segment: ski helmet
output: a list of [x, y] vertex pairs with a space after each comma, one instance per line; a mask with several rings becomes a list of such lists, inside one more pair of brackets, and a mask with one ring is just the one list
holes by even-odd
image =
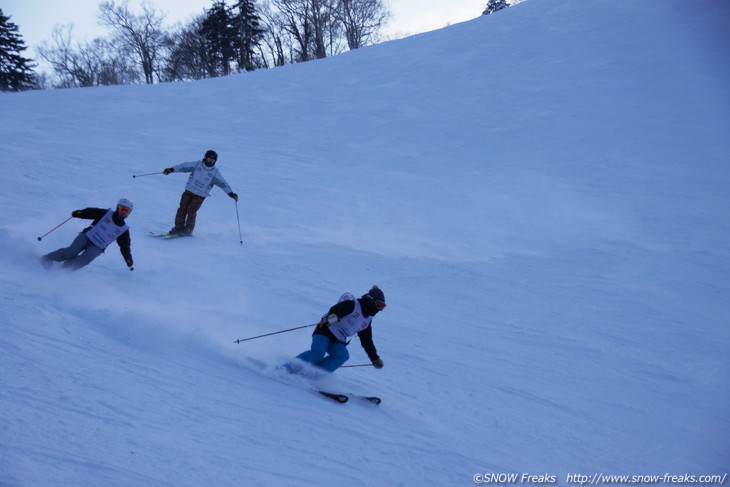
[[209, 150], [205, 152], [204, 159], [211, 158], [213, 158], [215, 162], [216, 160], [217, 162], [218, 154], [213, 150]]
[[132, 212], [133, 208], [133, 204], [129, 199], [123, 198], [118, 201], [117, 208], [117, 213], [124, 217], [128, 216]]
[[372, 301], [375, 306], [378, 310], [383, 310], [386, 306], [385, 299], [383, 291], [376, 285], [373, 285], [369, 291], [364, 297], [369, 300]]

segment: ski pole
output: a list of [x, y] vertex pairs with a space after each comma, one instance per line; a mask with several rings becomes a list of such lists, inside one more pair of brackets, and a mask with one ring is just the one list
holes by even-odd
[[238, 226], [239, 235], [240, 243], [240, 244], [244, 243], [242, 241], [242, 236], [241, 229], [239, 212], [238, 207], [238, 202], [237, 200], [235, 201], [236, 207], [236, 211]]
[[133, 178], [149, 176], [153, 175], [162, 174], [163, 174], [163, 171], [159, 171], [161, 172], [156, 172], [152, 173], [135, 175], [132, 176]]
[[305, 325], [297, 327], [291, 328], [270, 333], [256, 336], [242, 339], [238, 339], [233, 342], [238, 343], [259, 338], [273, 335], [283, 333], [300, 329], [310, 327], [318, 325], [316, 324]]
[[36, 240], [40, 241], [49, 234], [51, 233], [67, 222], [73, 218], [73, 216], [65, 220], [61, 223], [49, 231], [45, 234], [36, 238], [38, 239]]

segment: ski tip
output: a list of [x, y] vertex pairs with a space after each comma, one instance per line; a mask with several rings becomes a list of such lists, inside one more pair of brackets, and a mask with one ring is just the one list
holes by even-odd
[[382, 401], [380, 397], [374, 396], [366, 396], [354, 394], [343, 394], [333, 393], [325, 391], [317, 390], [318, 393], [326, 397], [334, 400], [338, 402], [343, 403], [347, 402], [352, 397], [358, 400], [366, 401], [372, 404], [377, 405], [381, 404]]
[[178, 233], [174, 234], [166, 233], [162, 233], [154, 232], [150, 231], [149, 234], [153, 237], [168, 239], [174, 239], [186, 237], [191, 237], [194, 235], [190, 234], [182, 234]]
[[347, 395], [341, 394], [330, 393], [325, 391], [316, 391], [320, 394], [326, 397], [334, 400], [340, 403], [344, 403], [348, 402], [349, 398]]

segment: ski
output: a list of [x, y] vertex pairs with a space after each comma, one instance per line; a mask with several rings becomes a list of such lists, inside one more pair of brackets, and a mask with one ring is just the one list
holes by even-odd
[[349, 398], [347, 395], [342, 394], [332, 393], [320, 390], [317, 390], [318, 393], [325, 397], [335, 400], [335, 401], [340, 403], [344, 403], [348, 402]]
[[381, 398], [374, 396], [366, 396], [354, 394], [343, 394], [335, 393], [319, 390], [317, 390], [318, 393], [326, 397], [334, 400], [340, 403], [344, 403], [348, 402], [350, 398], [352, 398], [368, 402], [373, 404], [378, 405], [382, 402]]
[[153, 237], [169, 239], [172, 239], [186, 237], [190, 237], [193, 235], [189, 235], [178, 233], [177, 234], [163, 233], [149, 232], [149, 234]]
[[[286, 380], [282, 377], [276, 377], [269, 374], [263, 374], [266, 376], [279, 382], [290, 386], [297, 387], [313, 392], [342, 404], [346, 403], [351, 398], [368, 402], [373, 404], [378, 405], [382, 402], [380, 397], [374, 396], [368, 396], [353, 394], [342, 394], [321, 390], [311, 385], [303, 388]], [[268, 365], [262, 361], [250, 357], [246, 357], [246, 360], [262, 371], [266, 371]], [[287, 370], [283, 367], [277, 367], [277, 370]]]
[[382, 401], [380, 397], [372, 396], [357, 396], [360, 398], [364, 400], [374, 404], [377, 405], [381, 404]]

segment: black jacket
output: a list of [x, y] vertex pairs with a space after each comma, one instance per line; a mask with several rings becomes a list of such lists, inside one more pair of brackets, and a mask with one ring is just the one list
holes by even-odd
[[[81, 210], [77, 210], [72, 213], [72, 216], [78, 218], [94, 220], [91, 225], [83, 230], [84, 234], [95, 225], [107, 213], [108, 209], [90, 207]], [[120, 251], [128, 266], [133, 266], [133, 261], [131, 251], [131, 239], [130, 232], [126, 231], [119, 236], [116, 241], [119, 246]], [[112, 216], [115, 224], [120, 226], [125, 224], [124, 219], [115, 211]]]
[[[376, 348], [373, 341], [372, 332], [372, 325], [357, 333], [363, 348], [371, 361], [379, 360]], [[341, 318], [348, 315], [354, 311], [355, 307], [355, 301], [347, 300], [338, 303], [331, 307], [326, 316], [334, 314]], [[365, 317], [373, 316], [379, 311], [361, 298], [357, 300], [360, 302]], [[313, 334], [319, 334], [327, 336], [330, 340], [339, 341], [329, 329], [328, 326], [316, 327]]]

